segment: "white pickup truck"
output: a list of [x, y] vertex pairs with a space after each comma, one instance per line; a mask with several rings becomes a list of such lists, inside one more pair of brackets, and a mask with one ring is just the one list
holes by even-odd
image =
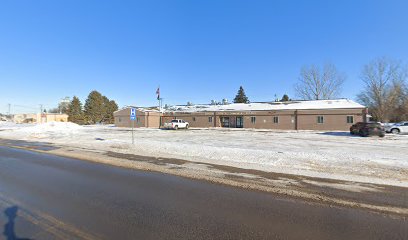
[[184, 121], [185, 120], [178, 119], [174, 119], [170, 122], [166, 123], [164, 123], [164, 128], [170, 129], [174, 129], [176, 130], [180, 128], [183, 128], [188, 129], [189, 127], [189, 123]]

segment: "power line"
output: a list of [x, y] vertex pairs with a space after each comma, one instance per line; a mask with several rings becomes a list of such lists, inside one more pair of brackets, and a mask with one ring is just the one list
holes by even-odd
[[14, 105], [14, 104], [11, 106], [16, 107], [30, 109], [37, 109], [39, 108], [29, 106], [19, 105]]
[[51, 108], [55, 107], [51, 104], [47, 104], [29, 105], [24, 105], [18, 104], [9, 103], [2, 105], [0, 108], [1, 109], [4, 109], [4, 113], [5, 113], [8, 115], [14, 114], [31, 113], [38, 113], [38, 111], [43, 112], [45, 108]]

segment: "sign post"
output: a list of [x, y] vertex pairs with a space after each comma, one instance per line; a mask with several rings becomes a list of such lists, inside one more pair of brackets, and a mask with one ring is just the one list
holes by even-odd
[[132, 143], [134, 146], [134, 123], [136, 119], [136, 108], [131, 108], [130, 111], [130, 116], [132, 131]]

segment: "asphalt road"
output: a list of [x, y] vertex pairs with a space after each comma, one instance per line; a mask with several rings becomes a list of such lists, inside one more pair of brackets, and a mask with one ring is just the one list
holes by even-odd
[[333, 207], [315, 204], [254, 191], [249, 191], [161, 174], [125, 169], [66, 158], [3, 147], [0, 146], [0, 215], [1, 238], [9, 240], [20, 239], [42, 240], [47, 239], [143, 239], [293, 239], [408, 239], [408, 220], [401, 217], [384, 215], [363, 210]]

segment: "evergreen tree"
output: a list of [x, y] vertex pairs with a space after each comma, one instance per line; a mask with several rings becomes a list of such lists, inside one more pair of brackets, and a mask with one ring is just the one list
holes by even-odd
[[281, 100], [279, 101], [283, 102], [290, 101], [290, 100], [287, 94], [284, 94]]
[[104, 123], [110, 124], [114, 123], [114, 118], [113, 113], [118, 110], [118, 106], [114, 100], [109, 100], [106, 96], [102, 96], [103, 100], [103, 103], [104, 117], [102, 121]]
[[106, 122], [110, 124], [113, 124], [114, 122], [114, 117], [113, 113], [118, 110], [118, 106], [114, 100], [110, 100], [107, 104], [106, 113]]
[[104, 96], [103, 96], [97, 91], [92, 91], [88, 96], [88, 97], [85, 102], [84, 108], [85, 118], [87, 123], [91, 124], [100, 123], [104, 120], [106, 113]]
[[74, 96], [67, 109], [68, 119], [68, 121], [79, 124], [83, 124], [84, 122], [84, 116], [82, 106], [82, 104], [78, 97]]
[[248, 103], [249, 101], [246, 95], [245, 94], [244, 90], [242, 86], [241, 85], [236, 96], [234, 100], [234, 103]]
[[105, 96], [104, 95], [102, 96], [103, 102], [103, 110], [104, 114], [103, 118], [101, 122], [105, 123], [109, 123], [110, 119], [109, 112], [109, 99]]

